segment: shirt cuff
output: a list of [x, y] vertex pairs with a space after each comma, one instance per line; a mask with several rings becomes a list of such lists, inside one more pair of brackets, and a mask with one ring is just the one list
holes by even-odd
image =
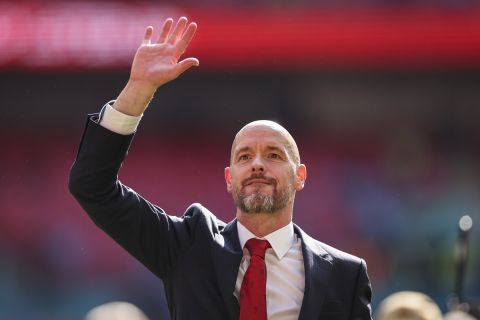
[[99, 118], [99, 124], [109, 130], [119, 134], [125, 135], [129, 135], [135, 132], [140, 121], [143, 115], [137, 116], [131, 116], [118, 111], [112, 107], [115, 100], [112, 100], [105, 104], [100, 113]]

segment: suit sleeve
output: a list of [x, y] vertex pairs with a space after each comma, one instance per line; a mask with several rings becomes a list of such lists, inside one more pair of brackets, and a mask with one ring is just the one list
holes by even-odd
[[94, 120], [97, 115], [90, 115], [85, 128], [75, 162], [72, 167], [69, 178], [69, 190], [96, 225], [102, 229], [125, 249], [154, 273], [161, 278], [168, 276], [182, 252], [188, 249], [194, 239], [195, 219], [191, 217], [181, 218], [166, 215], [162, 209], [146, 200], [118, 180], [118, 175], [122, 162], [126, 156], [134, 134], [125, 136], [113, 132], [97, 124]]
[[359, 267], [354, 298], [352, 312], [350, 319], [355, 320], [372, 320], [371, 312], [371, 308], [372, 290], [369, 278], [367, 272], [367, 267], [365, 261], [361, 260]]

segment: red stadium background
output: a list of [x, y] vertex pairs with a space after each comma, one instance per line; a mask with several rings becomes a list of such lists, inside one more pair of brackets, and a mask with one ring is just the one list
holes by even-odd
[[146, 114], [121, 174], [121, 179], [172, 214], [180, 215], [191, 202], [201, 202], [226, 221], [233, 219], [234, 205], [225, 190], [223, 174], [234, 132], [249, 120], [264, 118], [280, 121], [295, 135], [309, 172], [306, 189], [297, 195], [295, 221], [318, 239], [366, 258], [374, 290], [374, 309], [387, 294], [401, 290], [419, 290], [433, 297], [444, 312], [454, 285], [454, 248], [458, 219], [467, 212], [474, 220], [465, 292], [468, 297], [480, 297], [480, 257], [479, 253], [480, 189], [480, 8], [474, 1], [408, 1], [408, 5], [386, 1], [299, 2], [284, 4], [270, 2], [241, 4], [231, 1], [223, 5], [207, 0], [197, 3], [182, 1], [175, 4], [137, 1], [110, 2], [0, 1], [0, 71], [2, 148], [0, 182], [0, 319], [81, 319], [91, 307], [111, 300], [126, 300], [137, 304], [153, 319], [164, 319], [167, 314], [160, 281], [125, 253], [94, 225], [67, 192], [67, 178], [87, 113], [98, 111], [105, 102], [115, 98], [128, 78], [129, 65], [146, 25], [158, 26], [165, 17], [185, 15], [199, 24], [198, 34], [185, 56], [198, 56], [201, 66], [160, 89]]

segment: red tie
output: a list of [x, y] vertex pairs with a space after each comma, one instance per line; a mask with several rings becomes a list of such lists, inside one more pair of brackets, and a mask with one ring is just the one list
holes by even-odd
[[266, 249], [272, 247], [268, 241], [253, 238], [248, 240], [245, 245], [251, 256], [249, 265], [243, 279], [240, 292], [240, 320], [267, 320], [266, 301], [266, 276], [265, 253]]

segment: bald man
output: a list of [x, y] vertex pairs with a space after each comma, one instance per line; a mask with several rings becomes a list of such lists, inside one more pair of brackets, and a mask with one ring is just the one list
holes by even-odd
[[100, 113], [89, 117], [76, 159], [70, 174], [69, 189], [94, 222], [163, 281], [170, 313], [172, 319], [239, 319], [243, 320], [332, 319], [371, 319], [371, 287], [363, 260], [333, 248], [310, 237], [292, 222], [295, 193], [303, 189], [307, 175], [306, 166], [301, 163], [299, 151], [293, 138], [284, 127], [274, 122], [263, 120], [249, 123], [238, 132], [232, 144], [230, 164], [225, 170], [226, 190], [232, 194], [236, 208], [236, 217], [228, 224], [220, 220], [206, 208], [198, 204], [191, 205], [181, 218], [171, 216], [124, 185], [117, 179], [118, 171], [127, 152], [140, 119], [157, 89], [199, 62], [196, 58], [179, 59], [194, 36], [197, 25], [182, 17], [175, 24], [171, 18], [165, 21], [156, 40], [152, 41], [153, 27], [148, 27], [134, 58], [129, 81], [116, 100], [106, 104]]

